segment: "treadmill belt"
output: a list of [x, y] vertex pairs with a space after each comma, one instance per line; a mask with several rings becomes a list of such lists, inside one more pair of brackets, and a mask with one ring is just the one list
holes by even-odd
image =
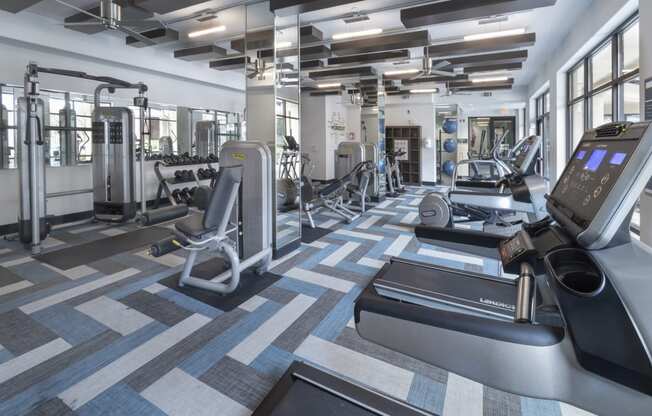
[[498, 279], [465, 271], [396, 261], [387, 266], [383, 270], [374, 281], [374, 286], [377, 292], [383, 296], [424, 306], [435, 307], [442, 305], [488, 314], [511, 320], [514, 315], [516, 296], [516, 286], [512, 281]]
[[107, 258], [122, 253], [146, 246], [163, 239], [173, 234], [171, 230], [167, 228], [157, 227], [149, 227], [106, 238], [65, 248], [40, 255], [36, 257], [37, 260], [51, 265], [62, 270], [66, 270]]
[[379, 414], [371, 412], [348, 401], [342, 399], [302, 380], [295, 380], [285, 397], [280, 401], [270, 416], [301, 416], [305, 415], [314, 416], [376, 416]]

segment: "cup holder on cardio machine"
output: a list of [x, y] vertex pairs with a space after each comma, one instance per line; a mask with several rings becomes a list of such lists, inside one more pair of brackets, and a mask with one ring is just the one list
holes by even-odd
[[549, 273], [553, 276], [562, 288], [575, 295], [583, 297], [594, 297], [601, 293], [605, 285], [605, 278], [604, 274], [585, 251], [573, 248], [568, 248], [554, 251], [545, 257], [545, 263]]

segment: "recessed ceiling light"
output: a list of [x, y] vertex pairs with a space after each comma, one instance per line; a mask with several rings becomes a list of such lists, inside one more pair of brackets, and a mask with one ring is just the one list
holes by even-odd
[[276, 48], [288, 48], [292, 46], [292, 42], [288, 41], [282, 41], [276, 43]]
[[410, 93], [414, 94], [425, 93], [435, 93], [439, 92], [439, 89], [437, 88], [430, 88], [426, 89], [414, 89], [410, 90]]
[[190, 32], [188, 35], [189, 38], [193, 38], [224, 31], [226, 30], [226, 26], [222, 25], [218, 26], [216, 26], [211, 28]]
[[358, 37], [376, 35], [382, 33], [384, 29], [378, 28], [374, 28], [376, 29], [371, 29], [352, 32], [340, 33], [333, 35], [333, 40], [340, 40], [354, 38]]
[[384, 75], [391, 76], [395, 75], [414, 74], [420, 72], [420, 70], [414, 68], [412, 69], [397, 70], [384, 72]]
[[526, 28], [520, 28], [518, 29], [507, 30], [501, 31], [493, 32], [477, 34], [464, 36], [464, 41], [470, 41], [481, 40], [511, 36], [523, 34], [526, 32]]
[[341, 83], [327, 83], [323, 84], [318, 84], [317, 87], [321, 89], [332, 88], [337, 88], [341, 87]]
[[471, 79], [472, 83], [476, 83], [497, 82], [506, 81], [508, 80], [508, 76], [499, 76], [495, 77], [491, 77], [479, 78]]

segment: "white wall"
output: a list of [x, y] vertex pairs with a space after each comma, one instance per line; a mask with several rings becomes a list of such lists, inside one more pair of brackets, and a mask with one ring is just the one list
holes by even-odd
[[566, 71], [614, 30], [638, 9], [638, 0], [594, 0], [583, 15], [587, 18], [578, 19], [562, 42], [558, 45], [549, 45], [549, 56], [545, 59], [546, 65], [542, 67], [528, 87], [528, 119], [533, 119], [532, 115], [535, 111], [532, 99], [541, 92], [543, 86], [549, 85], [551, 96], [550, 133], [550, 139], [553, 143], [552, 152], [553, 159], [550, 164], [551, 170], [551, 180], [553, 184], [565, 166], [566, 158], [566, 104], [567, 100], [566, 85]]
[[[308, 153], [314, 165], [312, 175], [313, 179], [324, 180], [335, 179], [335, 152], [340, 142], [348, 140], [349, 133], [354, 132], [356, 141], [360, 141], [360, 124], [359, 107], [353, 107], [348, 104], [348, 96], [321, 96], [313, 97], [307, 92], [302, 93], [301, 112], [302, 138], [302, 151]], [[344, 131], [334, 128], [336, 124], [345, 126]]]
[[[435, 123], [435, 109], [434, 96], [431, 94], [425, 94], [419, 95], [415, 94], [406, 98], [394, 96], [388, 96], [385, 107], [385, 126], [399, 126], [406, 125], [421, 126], [422, 137], [421, 152], [421, 181], [432, 183], [436, 182], [436, 168]], [[432, 145], [428, 148], [425, 146], [428, 141]]]

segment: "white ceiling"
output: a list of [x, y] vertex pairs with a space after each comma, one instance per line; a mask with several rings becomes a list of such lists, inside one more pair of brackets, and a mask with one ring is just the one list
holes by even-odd
[[[510, 15], [508, 22], [479, 25], [477, 21], [469, 21], [431, 26], [427, 27], [433, 43], [462, 39], [464, 35], [522, 27], [537, 34], [537, 44], [529, 49], [530, 56], [524, 66], [524, 70], [514, 74], [515, 85], [522, 86], [530, 83], [539, 69], [544, 66], [549, 53], [561, 42], [572, 28], [574, 22], [590, 14], [589, 8], [593, 0], [558, 0], [556, 6]], [[348, 5], [304, 14], [301, 17], [302, 24], [314, 23], [325, 35], [325, 39], [329, 39], [336, 33], [374, 28], [382, 28], [385, 32], [404, 31], [400, 18], [400, 8], [419, 3], [412, 0], [365, 0]], [[158, 48], [171, 50], [186, 45], [209, 42], [214, 42], [223, 47], [228, 47], [228, 40], [243, 34], [245, 25], [245, 6], [219, 11], [217, 19], [202, 23], [194, 20], [171, 24], [170, 26], [181, 33], [179, 43], [159, 45]], [[155, 18], [167, 22], [207, 9], [224, 9], [241, 2], [241, 0], [211, 0], [194, 6], [164, 15], [156, 15]], [[55, 20], [60, 21], [76, 12], [53, 0], [45, 0], [27, 10]], [[269, 27], [273, 25], [273, 16], [269, 11], [268, 2], [248, 5], [247, 22], [249, 27]], [[225, 25], [228, 30], [193, 41], [187, 37], [188, 32], [216, 25]], [[349, 24], [345, 24], [340, 17], [351, 12], [368, 12], [370, 21]], [[99, 0], [64, 0], [78, 7], [89, 8], [99, 4]], [[411, 66], [420, 67], [422, 48], [414, 48], [412, 52], [413, 60]], [[391, 64], [374, 65], [381, 71], [391, 68]], [[116, 36], [125, 36], [119, 32], [112, 32]], [[80, 36], [90, 36], [80, 33]]]

